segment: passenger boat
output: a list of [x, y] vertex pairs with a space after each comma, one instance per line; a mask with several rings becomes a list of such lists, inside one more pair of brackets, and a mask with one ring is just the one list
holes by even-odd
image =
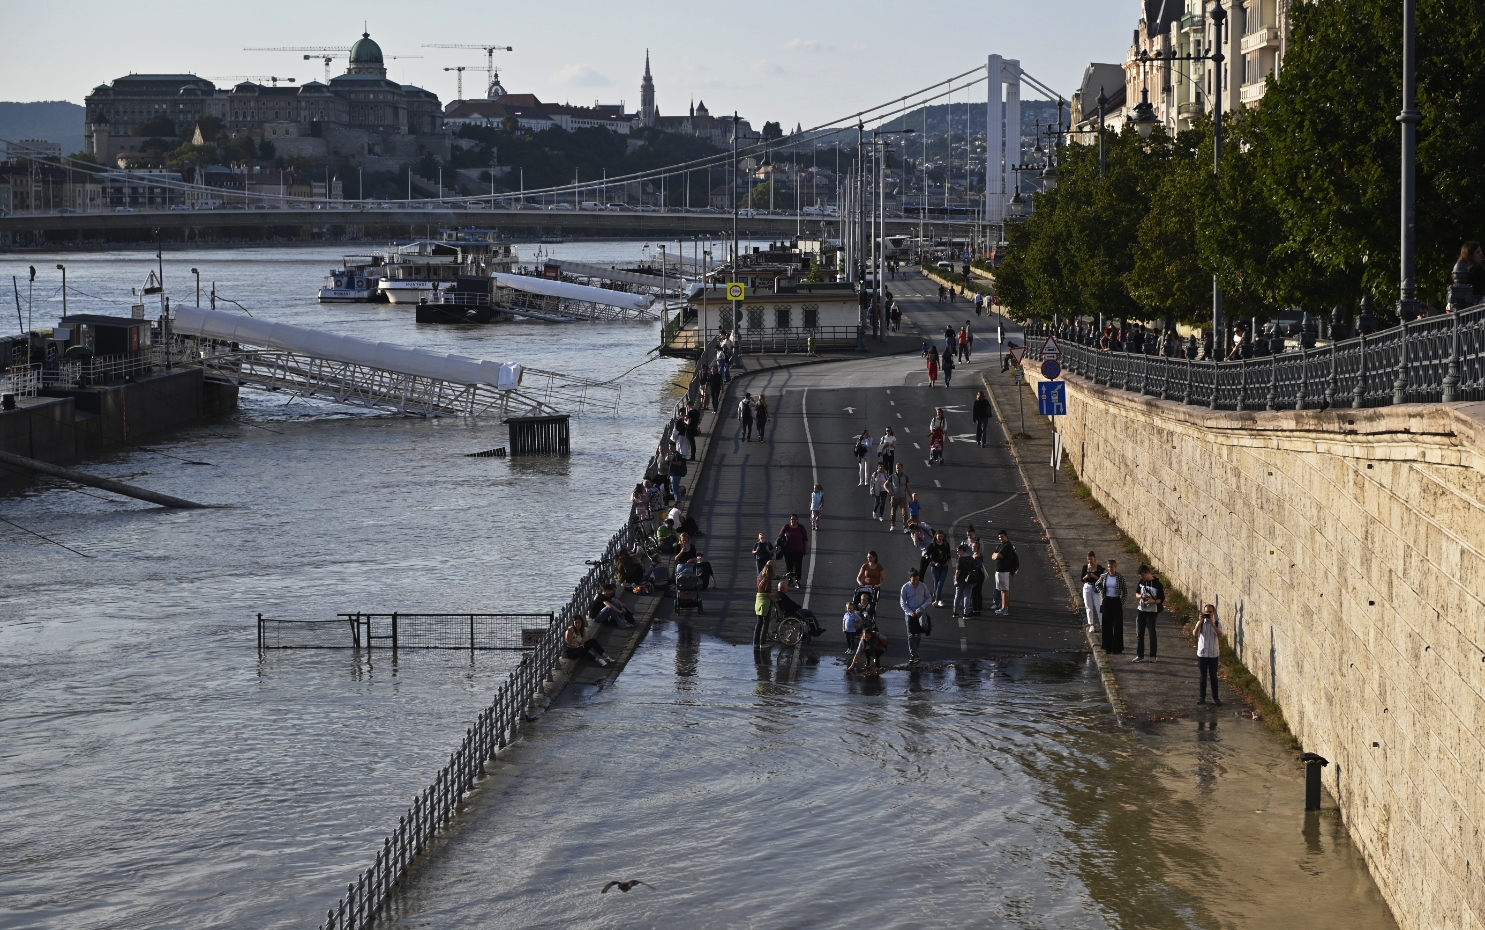
[[387, 253], [378, 290], [391, 304], [414, 305], [436, 300], [439, 291], [452, 287], [460, 277], [484, 277], [493, 272], [510, 272], [518, 261], [517, 247], [501, 240], [495, 230], [441, 230], [440, 238], [406, 243]]
[[377, 284], [381, 273], [380, 267], [382, 263], [380, 256], [345, 256], [341, 269], [331, 269], [317, 295], [319, 302], [366, 302], [379, 299]]

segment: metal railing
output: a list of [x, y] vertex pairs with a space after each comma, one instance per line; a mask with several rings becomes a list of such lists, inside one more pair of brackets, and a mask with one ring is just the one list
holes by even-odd
[[[1101, 385], [1217, 410], [1292, 410], [1375, 407], [1406, 403], [1435, 403], [1485, 399], [1485, 309], [1484, 305], [1456, 313], [1434, 316], [1319, 347], [1230, 362], [1198, 361], [1157, 355], [1102, 351], [1060, 338], [1063, 368]], [[1028, 322], [1024, 328], [1028, 340], [1055, 334], [1052, 326]]]
[[132, 377], [178, 366], [190, 360], [193, 354], [177, 345], [163, 344], [150, 347], [148, 351], [123, 355], [97, 356], [90, 359], [63, 360], [41, 366], [39, 386], [67, 388], [106, 384]]
[[0, 376], [0, 394], [12, 394], [18, 397], [36, 397], [41, 386], [41, 365], [22, 365], [8, 368]]
[[[857, 347], [860, 329], [857, 325], [839, 326], [772, 328], [753, 330], [744, 327], [737, 336], [737, 352], [751, 354], [774, 353], [785, 354], [809, 351], [810, 348], [845, 347]], [[714, 340], [724, 332], [720, 330], [704, 333], [697, 329], [689, 329], [682, 326], [668, 327], [663, 337], [663, 345], [670, 350], [695, 350]]]
[[[539, 637], [531, 636], [519, 663], [496, 692], [494, 698], [467, 730], [463, 740], [429, 786], [419, 793], [375, 855], [374, 860], [348, 887], [337, 905], [329, 911], [320, 930], [364, 930], [370, 926], [406, 876], [417, 858], [459, 811], [465, 796], [484, 773], [484, 764], [517, 738], [522, 720], [547, 682], [551, 681], [564, 653], [564, 634], [574, 616], [584, 616], [604, 583], [614, 581], [616, 557], [638, 545], [645, 533], [640, 514], [632, 510], [623, 527], [610, 538], [602, 554], [576, 586], [568, 603], [553, 615]], [[705, 354], [696, 366], [686, 397], [675, 408], [683, 412], [686, 401], [695, 402], [708, 358]], [[673, 415], [662, 433], [662, 449], [671, 438], [676, 420]], [[343, 632], [352, 620], [318, 621], [325, 624], [337, 624]]]
[[549, 613], [451, 614], [388, 613], [340, 613], [335, 621], [279, 620], [258, 615], [258, 649], [263, 650], [294, 649], [372, 649], [377, 648], [488, 651], [513, 651], [533, 649], [551, 627], [553, 615]]

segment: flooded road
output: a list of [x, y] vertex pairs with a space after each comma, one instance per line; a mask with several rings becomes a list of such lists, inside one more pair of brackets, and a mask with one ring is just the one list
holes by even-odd
[[[1305, 819], [1301, 770], [1260, 724], [1233, 713], [1212, 724], [1179, 719], [1136, 731], [1115, 725], [1091, 660], [1074, 654], [887, 674], [878, 686], [848, 682], [834, 656], [796, 665], [791, 653], [766, 657], [661, 621], [617, 683], [552, 708], [477, 794], [456, 833], [425, 865], [397, 907], [399, 928], [631, 927], [842, 927], [1213, 928], [1294, 926], [1378, 930], [1396, 927], [1333, 811]], [[632, 878], [652, 884], [601, 894], [605, 882]]]

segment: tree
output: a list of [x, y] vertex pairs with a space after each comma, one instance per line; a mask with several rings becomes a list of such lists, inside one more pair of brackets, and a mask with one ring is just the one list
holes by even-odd
[[779, 139], [783, 137], [783, 131], [779, 122], [773, 121], [765, 122], [762, 131], [762, 137], [764, 141], [771, 141]]
[[140, 137], [175, 137], [177, 133], [174, 121], [164, 116], [156, 116], [135, 125], [133, 135]]

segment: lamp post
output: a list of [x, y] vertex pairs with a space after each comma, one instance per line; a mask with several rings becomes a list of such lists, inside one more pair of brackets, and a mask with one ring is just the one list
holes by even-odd
[[55, 267], [62, 272], [62, 285], [63, 307], [63, 319], [66, 319], [68, 315], [67, 302], [66, 269], [64, 264], [58, 263]]
[[1402, 109], [1396, 120], [1401, 124], [1401, 208], [1400, 289], [1397, 310], [1400, 322], [1408, 322], [1417, 317], [1419, 311], [1416, 293], [1415, 265], [1417, 127], [1422, 118], [1416, 107], [1416, 59], [1417, 55], [1416, 0], [1403, 0], [1403, 54]]
[[[879, 236], [874, 246], [876, 277], [875, 289], [879, 299], [884, 290], [885, 270], [885, 177], [886, 147], [891, 144], [889, 139], [877, 139], [884, 136], [899, 135], [910, 136], [916, 134], [916, 130], [912, 128], [905, 128], [901, 130], [872, 130], [873, 150], [878, 159], [877, 212], [879, 219]], [[879, 329], [881, 339], [885, 341], [885, 325]], [[885, 324], [885, 317], [886, 305], [882, 304], [883, 324]], [[880, 148], [876, 147], [880, 140]]]
[[1105, 110], [1108, 100], [1101, 86], [1097, 101], [1098, 109], [1099, 165], [1099, 178], [1103, 179], [1106, 169], [1105, 140]]
[[200, 309], [200, 274], [198, 269], [193, 267], [190, 270], [195, 277], [195, 305], [197, 309]]

